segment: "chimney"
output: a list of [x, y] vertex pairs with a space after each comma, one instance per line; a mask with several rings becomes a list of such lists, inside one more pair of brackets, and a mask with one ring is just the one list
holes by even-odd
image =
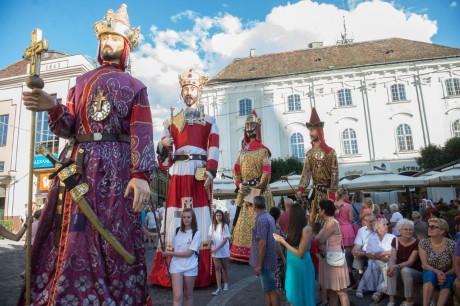
[[308, 48], [316, 48], [321, 47], [323, 46], [323, 42], [312, 42], [308, 44]]
[[252, 57], [256, 55], [256, 49], [255, 48], [251, 48], [250, 51], [250, 57]]

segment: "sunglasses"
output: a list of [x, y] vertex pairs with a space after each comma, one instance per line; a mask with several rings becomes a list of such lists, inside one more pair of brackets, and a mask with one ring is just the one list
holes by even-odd
[[429, 225], [428, 227], [430, 230], [441, 229], [439, 226], [433, 225]]

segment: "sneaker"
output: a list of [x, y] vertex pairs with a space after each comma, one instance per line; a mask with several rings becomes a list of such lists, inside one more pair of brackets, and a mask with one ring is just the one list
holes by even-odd
[[212, 291], [212, 295], [217, 296], [221, 294], [222, 294], [222, 289], [221, 288], [217, 288], [217, 290], [213, 292]]
[[223, 291], [228, 291], [228, 285], [229, 287], [228, 283], [224, 283]]

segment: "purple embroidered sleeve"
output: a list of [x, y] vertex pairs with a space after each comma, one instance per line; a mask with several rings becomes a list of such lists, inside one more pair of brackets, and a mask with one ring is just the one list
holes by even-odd
[[153, 135], [152, 118], [146, 90], [144, 87], [134, 99], [133, 105], [131, 113], [130, 124], [131, 148], [131, 175], [143, 173], [148, 179], [153, 171], [155, 155], [154, 150]]
[[56, 108], [52, 111], [48, 112], [49, 116], [49, 128], [56, 136], [67, 139], [71, 137], [75, 134], [75, 122], [74, 107], [75, 91], [75, 87], [69, 90], [67, 98], [67, 106], [61, 105], [63, 104], [58, 104]]

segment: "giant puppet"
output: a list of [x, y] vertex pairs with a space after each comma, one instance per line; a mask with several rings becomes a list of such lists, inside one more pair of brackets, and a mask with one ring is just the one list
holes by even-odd
[[338, 183], [338, 162], [335, 150], [327, 145], [325, 141], [323, 132], [324, 122], [320, 121], [319, 117], [315, 108], [312, 109], [310, 121], [305, 124], [309, 131], [312, 148], [306, 153], [306, 157], [297, 193], [299, 197], [307, 188], [312, 177], [313, 183], [313, 194], [310, 198], [311, 205], [309, 219], [309, 224], [319, 221], [319, 202], [323, 199], [332, 198]]
[[274, 206], [273, 199], [269, 184], [271, 176], [271, 151], [261, 143], [261, 120], [255, 111], [246, 117], [244, 132], [244, 140], [245, 144], [241, 150], [233, 169], [233, 179], [237, 189], [237, 209], [233, 225], [234, 226], [231, 245], [230, 246], [230, 259], [247, 262], [249, 258], [251, 243], [251, 231], [254, 225], [255, 219], [251, 201], [251, 192], [259, 193], [266, 198], [267, 210]]
[[[58, 161], [53, 160], [58, 173], [48, 194], [47, 203], [43, 212], [32, 249], [32, 305], [92, 305], [96, 303], [107, 305], [150, 305], [146, 283], [147, 275], [141, 229], [140, 211], [143, 203], [147, 203], [149, 198], [149, 177], [154, 164], [154, 153], [152, 120], [146, 87], [139, 81], [126, 72], [129, 61], [129, 53], [138, 43], [139, 29], [130, 28], [126, 5], [122, 4], [118, 11], [109, 10], [104, 19], [93, 26], [99, 41], [98, 56], [100, 67], [77, 78], [75, 86], [69, 90], [66, 106], [59, 103], [42, 89], [23, 93], [24, 104], [30, 111], [48, 111], [50, 130], [56, 135], [69, 140]], [[24, 304], [22, 296], [18, 304]]]
[[[161, 232], [165, 234], [165, 243], [168, 247], [176, 232], [176, 228], [180, 226], [181, 209], [189, 207], [193, 208], [196, 215], [202, 243], [199, 253], [198, 275], [195, 280], [195, 287], [209, 286], [211, 282], [211, 264], [210, 241], [207, 235], [211, 220], [212, 182], [216, 175], [218, 163], [219, 149], [219, 133], [215, 118], [199, 111], [198, 106], [200, 93], [207, 81], [207, 77], [200, 74], [195, 69], [190, 69], [179, 75], [179, 82], [182, 88], [181, 93], [187, 108], [164, 122], [164, 134], [157, 148], [159, 167], [165, 171], [172, 167], [172, 174], [167, 197], [167, 207], [163, 219]], [[157, 252], [152, 270], [149, 276], [150, 283], [167, 287], [171, 285], [168, 276], [168, 265], [162, 257], [161, 252]]]

